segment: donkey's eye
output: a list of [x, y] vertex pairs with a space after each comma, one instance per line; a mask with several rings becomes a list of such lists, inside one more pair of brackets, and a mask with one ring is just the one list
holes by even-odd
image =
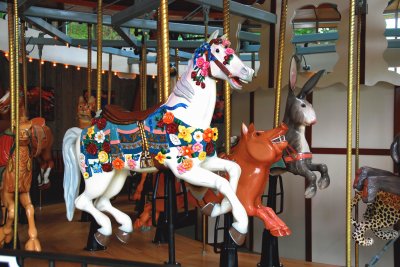
[[220, 51], [217, 47], [216, 52], [217, 53], [221, 52]]
[[307, 107], [306, 106], [306, 104], [302, 103], [301, 106], [303, 108]]

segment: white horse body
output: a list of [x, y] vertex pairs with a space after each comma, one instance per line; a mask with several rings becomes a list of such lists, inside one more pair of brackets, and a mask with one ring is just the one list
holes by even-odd
[[[246, 212], [235, 194], [241, 172], [240, 168], [236, 163], [218, 158], [214, 149], [206, 152], [206, 144], [202, 136], [193, 134], [211, 131], [214, 135], [207, 142], [211, 143], [215, 141], [218, 135], [210, 127], [216, 100], [216, 81], [207, 75], [209, 74], [216, 78], [228, 80], [235, 89], [242, 89], [238, 80], [246, 82], [251, 81], [254, 71], [250, 68], [244, 65], [236, 55], [229, 51], [224, 38], [216, 39], [218, 31], [211, 36], [210, 40], [219, 40], [218, 44], [205, 44], [206, 52], [196, 53], [193, 61], [189, 62], [188, 70], [177, 83], [172, 93], [165, 104], [150, 116], [160, 115], [164, 116], [168, 113], [172, 117], [174, 123], [179, 121], [179, 134], [171, 134], [163, 128], [157, 131], [165, 134], [169, 144], [174, 143], [167, 151], [158, 152], [157, 160], [172, 171], [176, 177], [194, 185], [213, 188], [221, 192], [225, 197], [221, 204], [215, 204], [211, 216], [217, 216], [232, 210], [234, 218], [233, 228], [242, 235], [246, 234], [248, 223]], [[103, 212], [109, 212], [121, 225], [117, 237], [123, 242], [128, 242], [128, 234], [133, 231], [131, 218], [112, 206], [109, 199], [119, 193], [123, 186], [129, 170], [140, 172], [155, 172], [157, 168], [142, 168], [135, 162], [140, 162], [140, 155], [134, 155], [135, 163], [130, 166], [126, 157], [122, 168], [109, 170], [98, 173], [92, 172], [91, 176], [83, 171], [89, 167], [81, 159], [85, 132], [77, 128], [71, 128], [65, 134], [63, 144], [63, 155], [65, 164], [64, 185], [68, 219], [73, 220], [74, 203], [77, 208], [88, 212], [93, 215], [100, 227], [95, 235], [96, 240], [102, 245], [106, 244], [112, 232], [110, 219]], [[210, 60], [208, 69], [199, 71], [194, 62], [197, 58], [197, 67], [202, 57], [206, 62], [210, 53], [215, 60], [225, 61], [229, 58], [225, 65], [228, 70], [222, 71], [215, 62]], [[79, 172], [79, 165], [85, 178], [85, 191], [77, 198], [80, 177]], [[155, 133], [151, 119], [146, 119], [143, 124], [147, 132]], [[213, 171], [225, 171], [229, 173], [230, 181], [216, 175]], [[202, 82], [196, 82], [193, 75], [194, 70], [205, 75], [200, 77]], [[183, 154], [183, 149], [189, 149], [190, 154]], [[181, 133], [181, 127], [187, 131]], [[132, 162], [132, 155], [128, 156]], [[201, 138], [200, 142], [195, 138]], [[182, 140], [183, 145], [179, 146]], [[223, 39], [224, 46], [221, 45]]]

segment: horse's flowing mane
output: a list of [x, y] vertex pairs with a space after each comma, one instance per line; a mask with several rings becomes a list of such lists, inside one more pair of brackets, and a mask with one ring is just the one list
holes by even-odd
[[190, 62], [186, 71], [182, 76], [181, 79], [178, 80], [175, 87], [172, 92], [177, 96], [185, 99], [189, 102], [191, 102], [191, 100], [193, 97], [195, 93], [195, 91], [188, 79], [188, 72], [191, 71], [192, 65]]

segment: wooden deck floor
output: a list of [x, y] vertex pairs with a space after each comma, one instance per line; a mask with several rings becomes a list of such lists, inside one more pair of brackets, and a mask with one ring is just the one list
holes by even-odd
[[[154, 231], [142, 232], [134, 232], [130, 243], [126, 245], [121, 244], [114, 236], [106, 251], [90, 252], [83, 250], [86, 244], [89, 223], [79, 222], [80, 215], [79, 211], [75, 213], [74, 221], [68, 222], [65, 215], [65, 207], [63, 203], [45, 206], [40, 209], [36, 209], [36, 218], [39, 236], [43, 251], [79, 255], [83, 255], [127, 260], [162, 264], [168, 257], [168, 248], [167, 244], [157, 245], [150, 242], [154, 236]], [[214, 253], [211, 246], [207, 246], [206, 254], [202, 252], [202, 243], [180, 235], [176, 235], [176, 260], [184, 266], [219, 266], [219, 254]], [[238, 253], [239, 266], [256, 266], [260, 259], [260, 255], [251, 253]], [[300, 267], [304, 266], [315, 267], [334, 267], [331, 265], [303, 262], [295, 260], [285, 259], [281, 259], [285, 267]], [[20, 229], [19, 236], [22, 248], [27, 240], [27, 225], [20, 225]], [[31, 261], [25, 261], [25, 266], [48, 266], [47, 262]], [[121, 200], [116, 202], [116, 206], [126, 211], [131, 209], [132, 205], [122, 204], [122, 207], [117, 204], [123, 200], [126, 204], [126, 197], [120, 196]], [[73, 264], [63, 263], [57, 263], [56, 266], [79, 266]]]

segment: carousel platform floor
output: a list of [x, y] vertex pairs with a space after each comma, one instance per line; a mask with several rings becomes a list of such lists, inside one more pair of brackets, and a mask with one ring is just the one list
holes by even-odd
[[[40, 209], [36, 207], [36, 219], [39, 237], [44, 252], [49, 252], [100, 257], [161, 264], [168, 259], [168, 244], [155, 245], [151, 241], [154, 236], [154, 229], [147, 232], [134, 232], [130, 244], [125, 245], [119, 242], [114, 236], [106, 251], [91, 252], [83, 250], [86, 244], [87, 236], [89, 229], [89, 223], [79, 221], [80, 217], [80, 212], [76, 210], [74, 219], [71, 223], [67, 221], [65, 213], [65, 205], [63, 203], [44, 206]], [[202, 253], [202, 243], [176, 234], [176, 260], [184, 266], [219, 266], [219, 254], [214, 253], [211, 246], [206, 246], [206, 252]], [[239, 266], [256, 266], [260, 259], [260, 255], [253, 253], [246, 253], [238, 252]], [[288, 259], [280, 259], [285, 267], [334, 267], [333, 265], [321, 264]], [[132, 213], [132, 203], [127, 201], [127, 196], [120, 195], [114, 203], [115, 206], [125, 211]], [[21, 243], [21, 247], [23, 247], [27, 238], [27, 226], [19, 224], [19, 238]], [[36, 260], [26, 260], [24, 266], [49, 266], [47, 262]], [[56, 262], [56, 266], [79, 266], [81, 265], [63, 262]], [[113, 224], [117, 227], [116, 223]]]

